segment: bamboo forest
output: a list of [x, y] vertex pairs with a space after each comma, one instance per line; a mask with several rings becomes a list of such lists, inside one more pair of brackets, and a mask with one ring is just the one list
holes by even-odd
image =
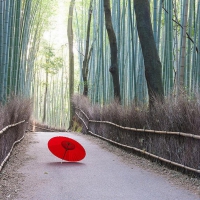
[[60, 128], [68, 128], [72, 115], [70, 98], [76, 93], [85, 95], [94, 103], [105, 105], [117, 98], [123, 106], [127, 106], [134, 102], [136, 104], [152, 104], [154, 95], [162, 99], [168, 96], [175, 98], [184, 90], [190, 97], [199, 92], [200, 67], [200, 0], [90, 0], [0, 0], [0, 65], [0, 102], [5, 103], [8, 97], [13, 94], [27, 97], [33, 99], [34, 109], [34, 118], [43, 123]]

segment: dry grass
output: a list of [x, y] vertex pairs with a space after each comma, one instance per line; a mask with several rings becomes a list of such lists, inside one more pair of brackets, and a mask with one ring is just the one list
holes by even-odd
[[[30, 99], [26, 99], [21, 97], [13, 96], [11, 96], [5, 105], [0, 105], [0, 130], [9, 125], [12, 124], [25, 120], [28, 123], [30, 119], [32, 114], [32, 102]], [[21, 124], [16, 126], [8, 129], [0, 135], [0, 164], [1, 164], [3, 160], [4, 160], [11, 148], [14, 142], [22, 137], [27, 127], [27, 123], [23, 123]]]
[[8, 100], [4, 108], [6, 110], [7, 116], [7, 122], [8, 124], [12, 124], [23, 120], [29, 121], [30, 118], [32, 113], [32, 101], [30, 99], [26, 99], [18, 96], [11, 96]]
[[200, 135], [200, 102], [198, 96], [197, 96], [192, 99], [186, 96], [187, 95], [182, 95], [175, 99], [170, 96], [165, 100], [165, 104], [155, 100], [155, 104], [154, 108], [150, 111], [145, 105], [137, 106], [133, 104], [128, 107], [124, 107], [117, 102], [113, 101], [113, 102], [107, 105], [103, 106], [97, 105], [99, 104], [92, 105], [88, 98], [84, 96], [80, 95], [74, 95], [72, 100], [75, 106], [82, 109], [86, 113], [89, 118], [94, 120], [109, 121], [117, 124], [122, 126], [145, 129], [166, 131], [181, 132], [190, 133]]

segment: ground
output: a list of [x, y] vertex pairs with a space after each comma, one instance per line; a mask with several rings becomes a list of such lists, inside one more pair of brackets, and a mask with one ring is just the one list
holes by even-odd
[[[200, 195], [200, 179], [190, 177], [181, 173], [167, 168], [159, 165], [148, 160], [131, 154], [110, 144], [95, 137], [88, 135], [84, 135], [85, 138], [99, 145], [108, 151], [112, 152], [118, 156], [125, 162], [128, 164], [134, 164], [148, 171], [152, 171], [158, 174], [166, 177], [172, 184], [177, 185], [191, 191], [196, 194]], [[33, 158], [25, 153], [29, 144], [37, 141], [32, 141], [32, 133], [26, 133], [25, 137], [22, 142], [16, 145], [13, 151], [11, 156], [1, 172], [0, 173], [0, 200], [14, 199], [17, 197], [18, 193], [21, 189], [21, 184], [24, 178], [22, 174], [18, 172], [18, 169], [25, 164], [29, 160]], [[80, 133], [73, 133], [76, 134], [82, 134]]]

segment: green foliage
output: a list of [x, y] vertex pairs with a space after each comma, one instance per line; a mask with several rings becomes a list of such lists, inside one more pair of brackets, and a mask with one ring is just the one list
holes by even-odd
[[80, 123], [79, 123], [77, 118], [75, 116], [73, 119], [71, 130], [75, 132], [81, 132], [82, 131], [82, 127]]
[[41, 68], [43, 68], [47, 74], [48, 73], [55, 75], [54, 74], [58, 73], [59, 69], [63, 66], [63, 58], [61, 57], [56, 57], [55, 50], [54, 51], [53, 47], [49, 46], [44, 46], [42, 51], [40, 52], [44, 54], [39, 56], [42, 56], [41, 60], [44, 62], [40, 63]]
[[[46, 0], [41, 2], [41, 10], [40, 14], [43, 20], [44, 17], [43, 25], [42, 23], [40, 32], [37, 57], [34, 68], [34, 78], [32, 86], [32, 94], [34, 97], [34, 115], [35, 119], [41, 122], [46, 109], [46, 116], [45, 123], [52, 127], [63, 128], [68, 128], [68, 118], [67, 114], [68, 108], [67, 100], [68, 96], [68, 71], [66, 62], [67, 52], [66, 53], [67, 46], [65, 38], [57, 38], [61, 36], [55, 35], [56, 31], [55, 30], [59, 29], [64, 20], [65, 24], [62, 25], [66, 27], [67, 5], [67, 1], [63, 0], [56, 0], [50, 1]], [[66, 15], [62, 15], [63, 19], [60, 18], [60, 15], [64, 10], [66, 11]], [[60, 39], [59, 41], [64, 43], [55, 43]], [[47, 107], [44, 110], [44, 104]], [[66, 5], [66, 9], [64, 8]], [[39, 23], [39, 17], [38, 20]]]

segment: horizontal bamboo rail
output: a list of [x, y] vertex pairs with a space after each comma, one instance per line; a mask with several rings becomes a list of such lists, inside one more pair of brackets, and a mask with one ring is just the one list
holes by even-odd
[[[13, 143], [12, 147], [11, 148], [11, 149], [6, 157], [3, 161], [0, 166], [0, 173], [4, 165], [9, 158], [14, 147], [14, 146], [22, 140], [23, 140], [24, 136], [23, 134], [22, 138], [21, 138]], [[5, 127], [0, 131], [0, 136], [2, 134], [8, 129], [12, 127], [14, 127], [20, 124], [25, 123], [25, 120], [21, 121], [17, 123], [9, 125]]]
[[89, 129], [85, 122], [84, 122], [83, 118], [81, 118], [75, 111], [75, 113], [79, 118], [79, 120], [80, 118], [83, 124], [84, 124], [87, 130]]
[[25, 120], [21, 121], [17, 123], [9, 125], [5, 127], [0, 131], [0, 135], [4, 132], [9, 128], [16, 126], [25, 122]]
[[187, 166], [185, 166], [181, 164], [171, 161], [155, 155], [148, 152], [144, 150], [143, 150], [133, 147], [125, 145], [122, 144], [109, 139], [103, 137], [93, 133], [94, 132], [88, 131], [89, 133], [93, 135], [109, 142], [117, 145], [123, 147], [130, 149], [132, 149], [136, 151], [149, 156], [165, 162], [169, 164], [175, 165], [175, 166], [183, 168], [197, 173], [200, 173], [200, 170], [198, 170], [191, 168]]
[[117, 124], [107, 121], [102, 121], [90, 120], [86, 114], [81, 109], [77, 108], [75, 108], [81, 111], [88, 120], [89, 122], [98, 123], [102, 123], [109, 124], [115, 126], [124, 130], [128, 130], [140, 132], [145, 132], [158, 134], [162, 134], [177, 135], [181, 136], [186, 137], [197, 139], [199, 140], [200, 139], [200, 135], [196, 135], [189, 133], [177, 132], [161, 131], [155, 130], [141, 129], [126, 127], [121, 126]]
[[20, 141], [24, 139], [24, 135], [23, 134], [22, 138], [21, 138], [13, 143], [13, 144], [11, 148], [11, 149], [6, 157], [3, 161], [0, 166], [0, 173], [4, 165], [9, 158], [15, 145], [20, 142], [22, 142]]
[[[187, 170], [194, 172], [198, 174], [200, 174], [200, 170], [195, 169], [178, 163], [165, 159], [154, 154], [152, 154], [144, 150], [139, 149], [135, 147], [128, 146], [114, 141], [101, 136], [96, 134], [89, 130], [84, 121], [83, 118], [80, 117], [76, 111], [75, 113], [78, 117], [83, 123], [88, 131], [88, 133], [89, 133], [97, 137], [109, 142], [117, 145], [128, 149], [132, 149], [133, 150], [157, 159], [164, 162], [184, 169]], [[120, 126], [110, 122], [104, 121], [102, 123], [110, 124], [115, 126], [121, 128], [128, 130], [137, 131], [139, 130], [143, 132], [148, 132], [150, 131], [148, 130], [139, 129], [124, 127]], [[101, 121], [89, 120], [89, 119], [85, 113], [80, 109], [79, 109], [85, 116], [88, 120], [90, 122], [94, 122], [101, 123]], [[176, 134], [178, 132], [172, 132], [173, 134], [175, 133], [175, 135], [183, 135], [181, 136], [191, 137], [192, 134], [178, 134], [180, 133]], [[165, 131], [155, 131], [154, 133], [159, 133], [161, 132], [165, 134], [169, 134], [169, 132]], [[200, 139], [200, 138], [193, 137], [191, 138], [199, 139]], [[153, 132], [151, 130], [150, 133], [151, 133]]]

